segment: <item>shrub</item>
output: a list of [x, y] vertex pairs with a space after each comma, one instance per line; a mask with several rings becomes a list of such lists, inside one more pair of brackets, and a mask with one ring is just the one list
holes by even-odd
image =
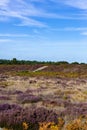
[[35, 103], [41, 100], [41, 97], [31, 94], [23, 93], [24, 94], [19, 94], [17, 98], [18, 101], [24, 104], [25, 103]]
[[20, 129], [22, 130], [23, 128], [23, 122], [26, 122], [26, 124], [29, 124], [29, 130], [38, 130], [39, 124], [39, 122], [53, 122], [57, 123], [58, 121], [57, 116], [58, 115], [53, 112], [53, 111], [45, 109], [46, 108], [39, 108], [35, 109], [27, 108], [24, 109], [19, 106], [15, 104], [12, 105], [8, 104], [3, 104], [1, 105], [0, 106], [0, 125], [1, 127], [12, 128], [15, 130], [20, 130]]

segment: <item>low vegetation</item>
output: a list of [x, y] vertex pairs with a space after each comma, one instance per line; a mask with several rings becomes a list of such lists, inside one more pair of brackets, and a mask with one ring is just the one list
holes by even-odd
[[[85, 64], [75, 62], [70, 64], [71, 63], [65, 62], [59, 62], [55, 63], [53, 62], [49, 62], [43, 63], [45, 62], [38, 63], [35, 61], [31, 63], [32, 62], [26, 61], [18, 61], [18, 60], [14, 58], [15, 59], [3, 61], [5, 60], [0, 60], [0, 114], [0, 127], [4, 130], [87, 130], [87, 65]], [[49, 66], [43, 70], [42, 70], [36, 72], [32, 72], [36, 69], [45, 65]]]

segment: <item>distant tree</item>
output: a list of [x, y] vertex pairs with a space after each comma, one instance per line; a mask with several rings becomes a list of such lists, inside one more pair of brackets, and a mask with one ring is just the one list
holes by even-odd
[[85, 63], [80, 63], [81, 65], [85, 65]]
[[77, 62], [73, 62], [70, 64], [80, 64]]
[[2, 59], [0, 59], [0, 64], [10, 64], [10, 60]]
[[17, 64], [18, 62], [19, 61], [15, 58], [14, 57], [11, 61], [12, 64]]
[[55, 62], [56, 65], [66, 64], [70, 64], [66, 61], [58, 61], [60, 62]]

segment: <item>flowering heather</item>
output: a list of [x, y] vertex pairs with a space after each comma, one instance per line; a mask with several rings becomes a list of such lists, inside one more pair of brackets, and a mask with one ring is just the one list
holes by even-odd
[[9, 105], [11, 104], [6, 103], [8, 104], [0, 104], [0, 112], [7, 110], [16, 109], [14, 110], [18, 109], [21, 109], [21, 107], [15, 104]]
[[31, 94], [23, 93], [24, 94], [19, 94], [17, 98], [18, 101], [24, 104], [25, 103], [33, 103], [37, 102], [41, 100], [41, 97]]
[[64, 116], [68, 116], [68, 117], [73, 119], [74, 117], [74, 119], [82, 115], [85, 116], [83, 115], [87, 115], [87, 103], [77, 103], [79, 104], [74, 103], [72, 104], [71, 104], [68, 106], [66, 108], [61, 114]]
[[10, 100], [10, 97], [6, 96], [0, 96], [0, 100]]
[[19, 90], [14, 90], [16, 91], [8, 91], [7, 94], [13, 95], [22, 94], [23, 92]]
[[19, 106], [15, 104], [9, 105], [11, 104], [1, 104], [0, 107], [0, 125], [1, 127], [14, 128], [19, 128], [19, 126], [21, 126], [23, 122], [27, 122], [27, 123], [31, 124], [31, 126], [34, 124], [38, 124], [40, 122], [45, 122], [43, 121], [50, 122], [56, 122], [57, 124], [57, 113], [56, 115], [53, 111], [45, 109], [46, 108], [35, 108], [37, 109], [26, 108], [24, 109]]

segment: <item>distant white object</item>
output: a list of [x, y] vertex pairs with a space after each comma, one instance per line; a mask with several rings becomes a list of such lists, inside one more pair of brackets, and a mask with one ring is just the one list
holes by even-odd
[[34, 72], [39, 71], [44, 69], [48, 67], [49, 66], [45, 66], [38, 68], [32, 72]]

